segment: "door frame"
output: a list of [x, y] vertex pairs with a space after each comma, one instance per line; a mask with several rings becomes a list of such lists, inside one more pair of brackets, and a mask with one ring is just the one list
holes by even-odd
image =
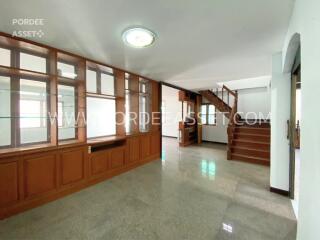
[[292, 68], [291, 79], [291, 94], [290, 115], [290, 119], [288, 122], [288, 128], [289, 150], [289, 197], [294, 200], [295, 192], [295, 160], [295, 155], [296, 146], [295, 148], [296, 126], [296, 98], [297, 84], [301, 82], [301, 69], [300, 50], [300, 46], [297, 51], [294, 63]]

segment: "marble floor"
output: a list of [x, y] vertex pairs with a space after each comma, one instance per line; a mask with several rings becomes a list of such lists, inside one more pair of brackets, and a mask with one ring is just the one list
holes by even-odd
[[209, 239], [246, 239], [250, 240], [269, 239], [295, 239], [296, 231], [296, 222], [292, 207], [289, 199], [269, 192], [269, 168], [267, 167], [226, 160], [226, 146], [222, 145], [205, 143], [200, 146], [193, 146], [185, 148], [179, 148], [176, 139], [164, 138], [163, 158], [111, 179], [58, 200], [4, 220], [0, 222], [0, 239], [42, 239], [108, 239], [112, 240], [121, 239], [129, 240], [160, 239], [169, 240], [190, 239], [194, 240]]

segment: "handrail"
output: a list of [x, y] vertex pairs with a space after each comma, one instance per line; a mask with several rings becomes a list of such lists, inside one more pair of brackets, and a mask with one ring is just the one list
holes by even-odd
[[223, 85], [222, 89], [226, 89], [229, 93], [235, 97], [236, 97], [236, 93], [228, 88], [227, 86]]

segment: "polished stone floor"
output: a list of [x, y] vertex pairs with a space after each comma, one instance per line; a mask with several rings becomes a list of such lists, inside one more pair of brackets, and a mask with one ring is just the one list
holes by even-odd
[[296, 221], [289, 199], [269, 192], [269, 168], [255, 165], [237, 162], [226, 161], [226, 147], [222, 145], [205, 143], [200, 146], [193, 146], [185, 148], [179, 148], [175, 139], [164, 138], [163, 159], [148, 164], [104, 182], [40, 207], [9, 218], [0, 222], [0, 239], [42, 239], [108, 239], [112, 240], [121, 239], [129, 240], [160, 239], [169, 240], [190, 239], [194, 240], [209, 239], [246, 239], [250, 240], [269, 239], [284, 239], [288, 240], [295, 239], [296, 231]]

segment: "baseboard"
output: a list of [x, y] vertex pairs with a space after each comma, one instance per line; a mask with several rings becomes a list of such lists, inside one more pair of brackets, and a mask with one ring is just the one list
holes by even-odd
[[177, 137], [170, 136], [162, 135], [162, 137], [173, 138], [173, 139], [177, 139]]
[[284, 190], [276, 188], [270, 187], [270, 192], [276, 193], [284, 196], [289, 197], [289, 191]]
[[202, 142], [211, 143], [218, 144], [227, 145], [227, 143], [222, 142], [210, 141], [206, 140], [202, 140]]

